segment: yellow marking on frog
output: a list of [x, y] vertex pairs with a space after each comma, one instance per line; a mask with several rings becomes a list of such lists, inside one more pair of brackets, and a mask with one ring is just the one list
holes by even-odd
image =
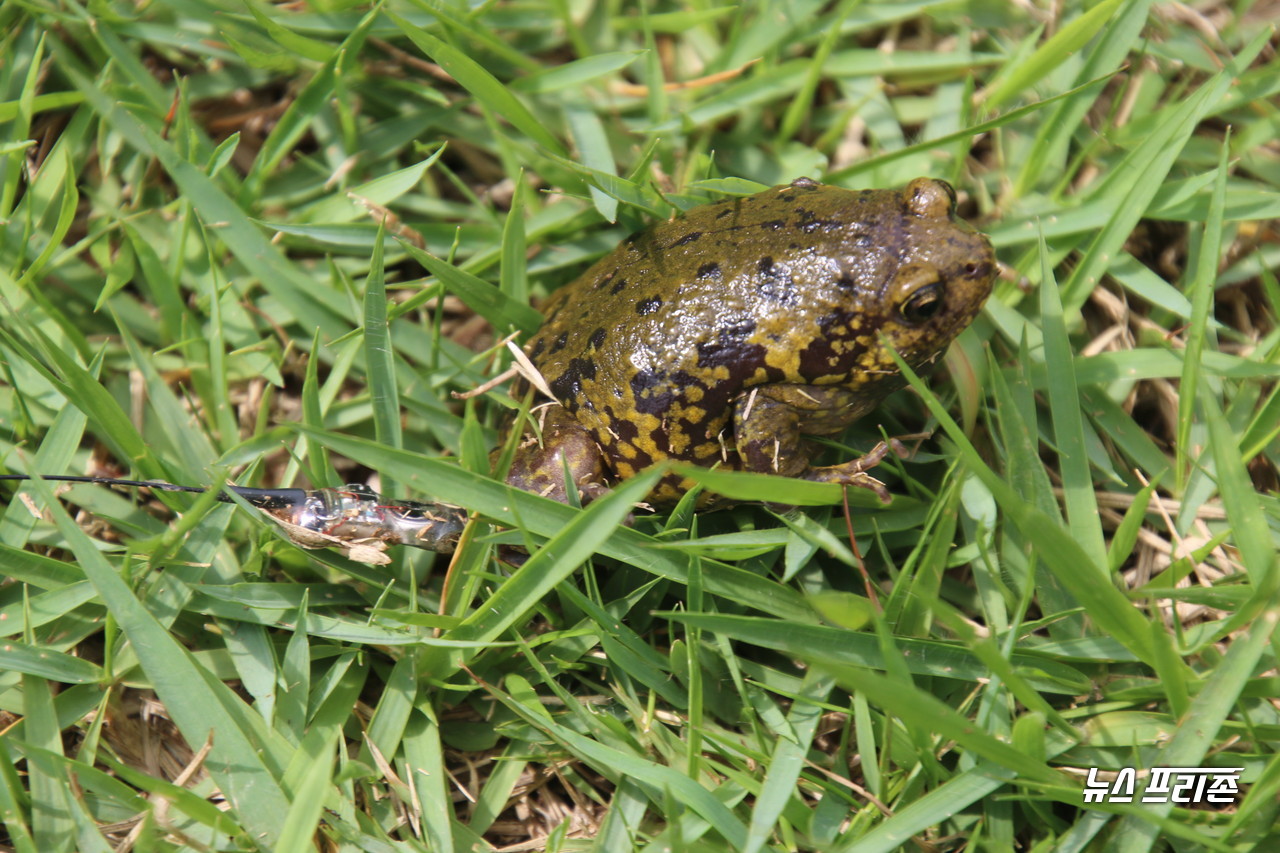
[[684, 453], [690, 444], [689, 436], [685, 434], [682, 430], [672, 430], [668, 432], [668, 444], [671, 454], [680, 455]]
[[765, 358], [766, 364], [779, 370], [787, 377], [799, 377], [799, 350], [794, 348], [766, 351]]
[[865, 370], [870, 370], [879, 367], [884, 363], [883, 354], [877, 350], [869, 350], [859, 357], [858, 362], [859, 367]]

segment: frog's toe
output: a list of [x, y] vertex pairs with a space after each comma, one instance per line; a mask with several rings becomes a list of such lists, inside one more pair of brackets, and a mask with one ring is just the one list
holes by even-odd
[[882, 504], [889, 504], [892, 500], [892, 496], [884, 483], [869, 475], [864, 473], [860, 473], [851, 478], [847, 484], [868, 489], [874, 492]]
[[881, 503], [887, 504], [891, 502], [892, 496], [884, 483], [861, 470], [860, 466], [864, 465], [866, 456], [854, 461], [840, 465], [812, 469], [805, 477], [808, 479], [867, 489], [875, 492]]
[[897, 438], [892, 438], [887, 441], [878, 442], [868, 453], [857, 459], [837, 465], [811, 468], [803, 475], [807, 479], [869, 489], [876, 493], [881, 502], [887, 504], [892, 498], [885, 484], [865, 472], [879, 465], [891, 452], [901, 458], [907, 458], [911, 453]]
[[609, 487], [603, 483], [599, 482], [585, 482], [577, 485], [580, 502], [585, 505], [606, 495], [611, 491]]

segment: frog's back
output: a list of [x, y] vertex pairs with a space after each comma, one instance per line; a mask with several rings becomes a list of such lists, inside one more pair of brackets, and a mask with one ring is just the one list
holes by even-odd
[[[899, 267], [926, 258], [956, 267], [991, 254], [985, 239], [951, 217], [953, 199], [946, 201], [944, 215], [922, 216], [911, 204], [909, 190], [846, 190], [803, 179], [756, 195], [704, 205], [632, 237], [553, 297], [546, 309], [547, 321], [529, 345], [529, 355], [559, 401], [608, 450], [622, 476], [665, 456], [707, 463], [726, 452], [721, 434], [730, 422], [733, 402], [749, 388], [761, 384], [833, 385], [864, 391], [867, 408], [892, 388], [880, 380], [884, 357], [876, 336], [900, 323], [886, 299], [885, 289]], [[950, 341], [951, 333], [936, 347], [927, 339], [937, 332], [922, 330], [914, 342], [927, 358]]]

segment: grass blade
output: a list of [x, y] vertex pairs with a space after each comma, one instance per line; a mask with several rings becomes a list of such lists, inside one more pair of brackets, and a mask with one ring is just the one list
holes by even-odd
[[270, 850], [279, 837], [279, 816], [288, 812], [289, 802], [263, 759], [261, 745], [241, 728], [239, 721], [227, 712], [225, 702], [239, 703], [240, 699], [219, 683], [217, 691], [205, 680], [205, 673], [190, 659], [190, 653], [175, 641], [168, 631], [150, 614], [85, 535], [60, 506], [43, 480], [31, 483], [50, 511], [88, 578], [128, 639], [153, 687], [190, 743], [200, 743], [212, 733], [217, 735], [207, 765], [244, 826], [255, 848]]
[[[1091, 566], [1105, 572], [1107, 553], [1094, 491], [1092, 473], [1085, 446], [1084, 426], [1079, 402], [1080, 398], [1068, 336], [1056, 282], [1047, 259], [1048, 251], [1042, 236], [1040, 301], [1044, 338], [1044, 358], [1048, 379], [1049, 402], [1062, 477], [1067, 520], [1072, 536], [1090, 556]], [[1097, 580], [1105, 582], [1106, 575], [1100, 574]]]
[[483, 67], [464, 53], [390, 11], [386, 11], [387, 16], [421, 49], [435, 60], [456, 80], [474, 96], [478, 102], [495, 115], [503, 117], [532, 140], [551, 153], [564, 156], [565, 151], [559, 141], [547, 131], [545, 123], [536, 118], [529, 109]]
[[1221, 149], [1208, 219], [1205, 223], [1198, 255], [1198, 263], [1193, 280], [1188, 283], [1192, 305], [1192, 310], [1183, 357], [1184, 363], [1180, 384], [1175, 470], [1177, 474], [1176, 494], [1184, 494], [1187, 482], [1192, 424], [1198, 393], [1202, 357], [1211, 332], [1208, 325], [1221, 251], [1230, 129], [1228, 127]]

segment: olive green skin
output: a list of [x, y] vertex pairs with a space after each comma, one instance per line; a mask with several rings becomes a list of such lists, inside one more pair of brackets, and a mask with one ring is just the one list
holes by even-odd
[[[663, 458], [884, 489], [864, 472], [876, 459], [814, 469], [800, 434], [835, 435], [905, 384], [888, 351], [895, 348], [913, 368], [935, 359], [973, 319], [989, 294], [997, 267], [989, 240], [955, 216], [955, 193], [946, 183], [921, 177], [900, 190], [848, 190], [803, 179], [752, 196], [709, 203], [632, 236], [548, 301], [545, 322], [525, 350], [558, 402], [545, 409], [541, 442], [525, 439], [508, 480], [522, 488], [566, 501], [565, 464], [585, 499], [601, 492], [611, 478], [625, 478]], [[671, 475], [649, 495], [653, 505], [672, 504], [693, 484]]]

